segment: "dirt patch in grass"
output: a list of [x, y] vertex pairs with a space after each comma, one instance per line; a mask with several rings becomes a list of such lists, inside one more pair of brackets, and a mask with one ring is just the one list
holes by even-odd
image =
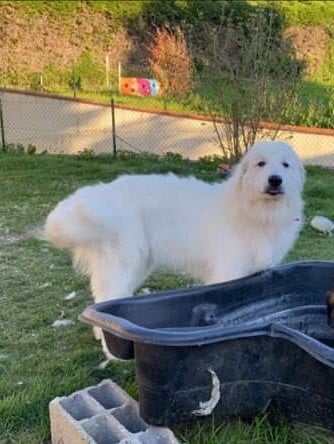
[[297, 59], [305, 63], [305, 71], [308, 75], [312, 75], [324, 65], [327, 52], [330, 40], [330, 36], [323, 27], [317, 26], [290, 26], [285, 30], [283, 35], [285, 40], [289, 43], [296, 53]]
[[35, 227], [27, 229], [24, 233], [20, 234], [11, 233], [7, 228], [2, 234], [0, 231], [0, 244], [10, 244], [21, 241], [29, 239], [45, 240], [44, 232], [43, 229], [43, 225], [40, 225]]

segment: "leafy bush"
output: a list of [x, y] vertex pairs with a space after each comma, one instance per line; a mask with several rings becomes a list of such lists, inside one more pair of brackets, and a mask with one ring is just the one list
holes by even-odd
[[27, 149], [26, 153], [30, 155], [35, 154], [36, 152], [36, 146], [35, 146], [31, 144], [29, 144], [27, 148]]
[[159, 81], [161, 89], [161, 94], [165, 97], [169, 97], [175, 99], [183, 98], [193, 87], [193, 62], [188, 50], [186, 42], [182, 31], [178, 26], [174, 31], [166, 27], [157, 29], [155, 39], [149, 50], [149, 64], [155, 78]]
[[97, 89], [103, 86], [105, 81], [105, 72], [101, 65], [98, 64], [94, 59], [92, 55], [88, 50], [81, 55], [76, 63], [73, 67], [73, 70], [78, 78], [80, 78], [80, 86], [78, 89], [82, 88], [85, 89]]
[[[267, 138], [275, 139], [282, 123], [286, 121], [287, 115], [291, 112], [297, 92], [295, 87], [297, 83], [299, 74], [298, 65], [293, 58], [287, 54], [286, 49], [276, 34], [275, 14], [269, 23], [267, 14], [256, 14], [249, 23], [249, 29], [245, 30], [242, 25], [236, 25], [232, 22], [229, 23], [226, 32], [226, 44], [224, 49], [219, 47], [218, 52], [212, 61], [211, 71], [215, 70], [217, 77], [216, 81], [217, 85], [215, 103], [223, 103], [225, 120], [216, 118], [221, 112], [216, 105], [208, 104], [208, 109], [212, 119], [218, 142], [221, 148], [224, 157], [236, 159], [259, 139]], [[233, 64], [224, 65], [224, 51], [229, 51], [230, 47], [238, 49], [238, 55]], [[264, 131], [261, 126], [261, 122], [268, 121], [275, 122], [272, 129]], [[249, 30], [251, 37], [247, 37]]]
[[81, 89], [81, 77], [73, 70], [71, 76], [69, 80], [68, 85], [73, 92], [74, 97], [76, 97], [76, 95], [77, 91]]
[[34, 73], [30, 76], [30, 85], [29, 89], [33, 91], [41, 91], [43, 88], [42, 79], [42, 75], [39, 73]]
[[36, 147], [30, 143], [27, 148], [22, 144], [21, 143], [13, 144], [15, 143], [11, 143], [5, 145], [0, 148], [0, 153], [5, 154], [27, 154], [31, 155], [36, 153]]

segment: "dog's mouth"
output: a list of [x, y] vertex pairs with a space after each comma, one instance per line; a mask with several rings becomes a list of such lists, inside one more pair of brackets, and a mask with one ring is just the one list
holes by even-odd
[[284, 190], [281, 188], [269, 187], [265, 189], [265, 194], [272, 196], [279, 196], [284, 195]]

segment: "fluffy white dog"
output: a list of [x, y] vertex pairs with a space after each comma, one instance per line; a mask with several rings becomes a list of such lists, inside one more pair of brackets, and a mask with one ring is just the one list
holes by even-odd
[[155, 269], [166, 268], [185, 271], [206, 284], [232, 280], [278, 264], [294, 243], [301, 228], [303, 204], [301, 196], [304, 182], [304, 170], [300, 161], [290, 146], [282, 142], [262, 141], [252, 147], [237, 166], [230, 178], [222, 183], [208, 184], [193, 178], [180, 178], [173, 175], [125, 175], [109, 183], [83, 187], [57, 205], [47, 218], [45, 230], [46, 236], [56, 247], [73, 250], [75, 265], [90, 277], [92, 293], [96, 302], [128, 296], [132, 294]]

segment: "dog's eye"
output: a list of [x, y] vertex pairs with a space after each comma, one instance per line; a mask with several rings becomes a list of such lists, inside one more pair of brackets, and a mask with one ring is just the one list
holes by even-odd
[[289, 166], [289, 163], [285, 162], [283, 162], [282, 165], [286, 168], [290, 167]]
[[258, 162], [257, 166], [262, 167], [263, 167], [267, 164], [266, 163], [265, 161], [262, 161]]

